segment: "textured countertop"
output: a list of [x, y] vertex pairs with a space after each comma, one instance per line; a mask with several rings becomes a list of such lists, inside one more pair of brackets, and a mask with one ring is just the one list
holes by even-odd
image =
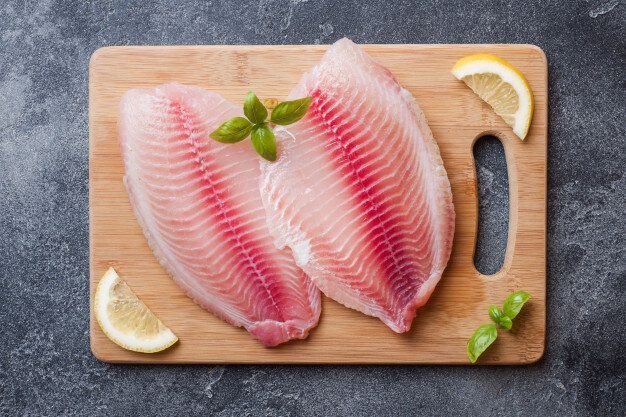
[[[557, 415], [623, 415], [626, 408], [625, 387], [625, 212], [626, 120], [625, 55], [626, 5], [619, 0], [555, 1], [430, 1], [420, 2], [261, 0], [254, 2], [172, 1], [148, 5], [141, 1], [7, 1], [0, 4], [0, 264], [0, 414], [5, 415], [310, 415]], [[89, 351], [88, 320], [88, 63], [90, 55], [100, 46], [138, 44], [253, 44], [330, 43], [345, 35], [360, 43], [532, 43], [542, 47], [548, 56], [550, 87], [548, 242], [548, 318], [547, 347], [544, 358], [536, 364], [521, 367], [321, 366], [117, 366], [98, 362]], [[494, 268], [498, 258], [486, 259], [502, 245], [507, 216], [500, 211], [507, 197], [499, 142], [486, 140], [477, 150], [481, 157], [479, 172], [491, 232], [479, 257], [486, 269]]]

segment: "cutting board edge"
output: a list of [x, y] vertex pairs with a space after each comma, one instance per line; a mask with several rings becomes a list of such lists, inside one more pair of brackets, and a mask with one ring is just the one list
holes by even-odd
[[[100, 48], [93, 53], [89, 65], [90, 78], [89, 82], [90, 98], [89, 125], [90, 139], [89, 164], [91, 183], [92, 157], [92, 113], [91, 109], [92, 97], [92, 67], [97, 64], [100, 59], [106, 58], [108, 52], [118, 53], [122, 50], [163, 49], [217, 49], [250, 50], [261, 49], [268, 47], [286, 50], [292, 48], [296, 49], [304, 47], [322, 50], [328, 46], [324, 45], [191, 45], [173, 46], [113, 46]], [[274, 364], [417, 364], [443, 364], [458, 365], [469, 364], [469, 362], [449, 360], [444, 361], [434, 360], [398, 360], [388, 361], [374, 360], [338, 361], [326, 360], [321, 362], [316, 360], [308, 361], [289, 360], [284, 362], [279, 360], [257, 360], [245, 361], [228, 359], [209, 361], [202, 360], [196, 361], [179, 361], [175, 359], [169, 360], [162, 360], [157, 363], [180, 364], [224, 364], [228, 363], [237, 364], [251, 364], [255, 363]], [[386, 49], [392, 49], [400, 47], [438, 49], [444, 49], [448, 47], [454, 47], [466, 49], [483, 49], [512, 47], [516, 49], [531, 49], [539, 53], [539, 58], [543, 64], [545, 74], [543, 80], [546, 94], [545, 105], [542, 110], [545, 122], [543, 127], [545, 139], [545, 162], [547, 162], [547, 115], [548, 111], [547, 102], [547, 74], [548, 70], [546, 55], [540, 47], [530, 44], [466, 44], [462, 45], [448, 44], [422, 45], [418, 44], [368, 44], [364, 46], [382, 47]], [[543, 357], [546, 349], [546, 334], [547, 310], [545, 305], [542, 313], [544, 324], [540, 342], [537, 346], [541, 348], [535, 355], [522, 362], [518, 360], [479, 363], [485, 365], [523, 365], [535, 363]], [[124, 359], [113, 359], [100, 353], [94, 344], [93, 330], [98, 331], [97, 324], [90, 320], [90, 344], [92, 352], [97, 359], [109, 363], [154, 363], [151, 358], [144, 361], [138, 361], [132, 358]], [[92, 254], [91, 249], [94, 237], [92, 231], [92, 204], [89, 208], [90, 230], [90, 277], [94, 274]], [[545, 164], [544, 179], [544, 201], [547, 211], [547, 164]], [[543, 291], [545, 296], [547, 292], [546, 264], [544, 261], [544, 270]], [[544, 232], [547, 231], [547, 220], [544, 218]], [[89, 197], [91, 203], [92, 197], [92, 188], [90, 187]], [[544, 255], [547, 248], [544, 240]], [[95, 281], [90, 278], [90, 285]], [[90, 319], [94, 316], [90, 313]]]

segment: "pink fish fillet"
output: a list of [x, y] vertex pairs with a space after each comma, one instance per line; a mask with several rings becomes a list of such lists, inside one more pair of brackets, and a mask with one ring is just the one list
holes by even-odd
[[306, 116], [300, 122], [277, 130], [279, 157], [276, 163], [262, 163], [261, 190], [271, 232], [278, 248], [291, 247], [298, 263], [326, 295], [349, 307], [380, 319], [395, 332], [409, 331], [417, 308], [425, 304], [440, 278], [450, 256], [455, 218], [450, 185], [438, 149], [423, 113], [410, 93], [401, 87], [391, 74], [348, 39], [341, 39], [329, 48], [319, 64], [306, 74], [291, 95], [292, 99], [312, 95], [312, 103]]
[[292, 339], [303, 339], [317, 323], [321, 308], [319, 291], [296, 264], [289, 250], [279, 250], [274, 246], [267, 226], [259, 188], [259, 157], [248, 142], [224, 146], [207, 136], [222, 122], [238, 114], [237, 108], [220, 96], [195, 87], [169, 84], [149, 90], [130, 90], [122, 98], [119, 117], [119, 136], [125, 167], [125, 182], [136, 216], [155, 255], [175, 280], [196, 303], [231, 324], [243, 327], [267, 346], [274, 346]]

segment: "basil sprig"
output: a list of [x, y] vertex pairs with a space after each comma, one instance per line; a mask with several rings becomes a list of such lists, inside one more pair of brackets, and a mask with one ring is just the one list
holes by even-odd
[[524, 305], [531, 297], [526, 291], [517, 291], [510, 294], [506, 298], [502, 309], [494, 305], [490, 306], [488, 313], [494, 323], [480, 325], [467, 342], [467, 354], [471, 362], [475, 363], [480, 355], [497, 339], [497, 327], [499, 326], [507, 330], [511, 330], [513, 324], [512, 320], [518, 315]]
[[245, 97], [243, 108], [245, 117], [238, 116], [227, 120], [209, 135], [213, 139], [222, 143], [237, 143], [251, 135], [251, 143], [258, 154], [268, 161], [275, 161], [277, 157], [277, 150], [275, 136], [271, 126], [275, 125], [287, 125], [295, 123], [304, 117], [312, 101], [312, 97], [305, 97], [300, 99], [278, 103], [273, 109], [268, 123], [268, 113], [267, 109], [255, 94], [251, 90]]

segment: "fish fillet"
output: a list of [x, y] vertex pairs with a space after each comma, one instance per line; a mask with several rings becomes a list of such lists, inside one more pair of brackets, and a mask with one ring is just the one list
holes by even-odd
[[408, 332], [417, 309], [426, 302], [438, 282], [449, 259], [454, 231], [454, 211], [450, 186], [437, 146], [423, 114], [411, 94], [400, 86], [390, 73], [348, 39], [342, 39], [330, 47], [319, 64], [304, 76], [290, 98], [313, 96], [312, 103], [305, 118], [293, 125], [276, 129], [279, 155], [276, 163], [262, 163], [261, 193], [268, 216], [268, 225], [278, 248], [291, 247], [298, 263], [326, 295], [349, 307], [378, 318], [396, 332]]
[[247, 141], [225, 146], [210, 139], [208, 135], [222, 122], [239, 114], [237, 108], [219, 96], [196, 87], [168, 84], [149, 90], [130, 89], [122, 98], [119, 121], [119, 138], [125, 166], [125, 184], [137, 218], [154, 253], [175, 280], [196, 303], [231, 324], [243, 327], [265, 345], [272, 346], [294, 339], [303, 339], [317, 323], [321, 309], [319, 291], [296, 264], [289, 250], [277, 250], [270, 237], [259, 190], [259, 158]]

